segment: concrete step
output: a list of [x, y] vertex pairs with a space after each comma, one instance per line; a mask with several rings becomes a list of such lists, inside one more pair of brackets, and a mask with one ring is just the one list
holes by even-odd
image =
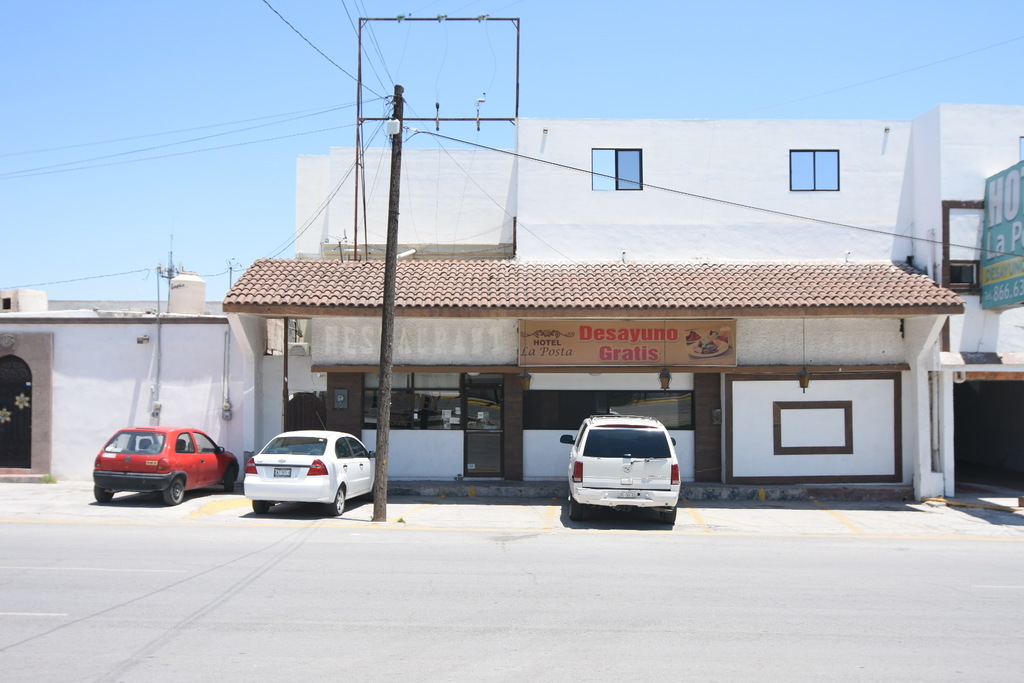
[[[755, 486], [700, 482], [682, 484], [680, 498], [686, 500], [729, 500], [746, 501], [759, 500], [782, 501], [815, 500], [844, 501], [909, 501], [914, 499], [913, 487], [906, 485], [777, 485]], [[438, 497], [448, 497], [567, 498], [569, 485], [563, 480], [512, 481], [483, 479], [463, 479], [448, 481], [414, 481], [388, 480], [388, 495]]]
[[35, 484], [47, 482], [47, 475], [43, 474], [22, 474], [0, 474], [0, 483], [30, 483]]

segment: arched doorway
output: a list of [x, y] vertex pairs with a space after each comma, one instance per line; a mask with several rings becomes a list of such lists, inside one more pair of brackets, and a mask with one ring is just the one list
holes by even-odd
[[0, 359], [0, 468], [32, 468], [31, 434], [32, 426], [32, 379], [30, 367], [18, 356], [6, 356]]

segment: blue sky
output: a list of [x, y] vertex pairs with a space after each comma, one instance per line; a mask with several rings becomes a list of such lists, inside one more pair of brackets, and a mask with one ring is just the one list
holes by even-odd
[[[220, 299], [246, 266], [259, 257], [292, 255], [296, 157], [354, 145], [358, 17], [490, 17], [520, 19], [520, 116], [578, 118], [913, 119], [940, 103], [1024, 104], [1020, 75], [1024, 57], [1024, 2], [1012, 0], [827, 3], [806, 1], [691, 3], [679, 0], [626, 3], [546, 0], [362, 1], [344, 0], [8, 0], [0, 33], [0, 289], [23, 286], [46, 290], [51, 300], [153, 300], [166, 297], [167, 283], [155, 274], [173, 246], [174, 263], [207, 279], [207, 299]], [[405, 86], [408, 116], [432, 117], [439, 102], [442, 117], [475, 117], [501, 117], [513, 114], [516, 30], [511, 22], [435, 22], [372, 22], [364, 31], [364, 117], [381, 115], [395, 82]], [[475, 142], [510, 147], [512, 124], [443, 124], [440, 133]], [[421, 134], [405, 144], [437, 144]]]

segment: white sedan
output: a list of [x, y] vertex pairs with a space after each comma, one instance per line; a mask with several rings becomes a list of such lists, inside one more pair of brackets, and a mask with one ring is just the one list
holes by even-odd
[[258, 453], [246, 463], [243, 485], [246, 497], [251, 499], [254, 513], [261, 514], [267, 513], [272, 505], [279, 502], [324, 503], [330, 516], [338, 516], [344, 513], [346, 500], [365, 494], [372, 494], [375, 477], [375, 457], [357, 437], [342, 432], [309, 430], [286, 432], [275, 437]]

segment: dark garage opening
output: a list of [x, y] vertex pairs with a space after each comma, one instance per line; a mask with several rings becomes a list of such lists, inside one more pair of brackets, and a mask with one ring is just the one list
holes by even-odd
[[958, 490], [967, 485], [1013, 489], [1024, 495], [1024, 381], [992, 380], [970, 380], [954, 385], [954, 442], [955, 484]]

